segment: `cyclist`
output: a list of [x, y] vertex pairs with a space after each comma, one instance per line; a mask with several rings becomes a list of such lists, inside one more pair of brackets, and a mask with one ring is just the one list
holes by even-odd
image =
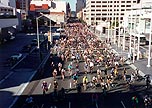
[[41, 85], [43, 93], [44, 96], [48, 90], [48, 85], [46, 81], [43, 81], [42, 85]]
[[52, 73], [55, 80], [57, 74], [57, 70], [55, 68], [53, 72], [54, 73]]

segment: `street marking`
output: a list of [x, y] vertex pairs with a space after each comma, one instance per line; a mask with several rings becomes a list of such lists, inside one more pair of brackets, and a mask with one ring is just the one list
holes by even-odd
[[121, 103], [123, 107], [124, 108], [126, 108], [122, 100]]
[[10, 72], [6, 77], [5, 75], [5, 79], [4, 77], [0, 82], [0, 84], [4, 82], [7, 78], [11, 76], [14, 72]]
[[[10, 106], [8, 107], [11, 108], [12, 108], [14, 104], [15, 104], [19, 97], [23, 92], [29, 83], [29, 82], [25, 83], [24, 82], [16, 94], [16, 96], [14, 100]], [[33, 76], [32, 74], [28, 81], [30, 81], [34, 76], [36, 74], [36, 70], [33, 74]]]
[[44, 106], [44, 104], [42, 104], [41, 108], [45, 107]]
[[15, 68], [19, 63], [25, 59], [27, 55], [25, 55], [25, 56], [21, 58], [18, 62], [11, 67], [11, 70]]
[[72, 85], [70, 81], [70, 90]]
[[98, 105], [96, 101], [96, 108], [98, 108]]
[[69, 108], [71, 108], [71, 102], [69, 102]]

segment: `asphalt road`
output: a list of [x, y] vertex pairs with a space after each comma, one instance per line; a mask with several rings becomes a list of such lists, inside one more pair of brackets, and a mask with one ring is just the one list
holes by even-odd
[[[139, 108], [144, 108], [143, 105], [142, 97], [145, 92], [144, 86], [142, 86], [146, 84], [143, 82], [137, 82], [133, 85], [136, 86], [134, 90], [128, 90], [124, 83], [120, 81], [118, 86], [108, 91], [106, 97], [99, 86], [97, 89], [91, 88], [90, 88], [86, 91], [82, 91], [82, 93], [78, 94], [77, 91], [72, 84], [72, 79], [68, 77], [63, 81], [62, 82], [60, 74], [57, 78], [57, 80], [59, 84], [59, 91], [63, 86], [66, 90], [66, 99], [63, 100], [61, 99], [54, 100], [52, 92], [53, 92], [53, 88], [51, 87], [45, 96], [42, 95], [42, 91], [41, 86], [43, 80], [45, 80], [49, 83], [53, 83], [52, 73], [52, 69], [50, 65], [50, 62], [48, 62], [46, 67], [44, 68], [43, 73], [33, 79], [29, 83], [29, 84], [25, 90], [24, 90], [16, 104], [12, 107], [15, 108], [22, 108], [23, 105], [27, 96], [31, 94], [34, 99], [35, 103], [40, 107], [38, 108], [50, 108], [53, 106], [57, 106], [57, 108], [108, 108], [112, 108], [110, 107], [118, 108], [122, 108], [124, 104], [127, 108], [131, 108], [131, 97], [135, 95], [139, 98]], [[8, 78], [9, 82], [1, 84], [0, 97], [5, 97], [3, 96], [13, 99], [18, 96], [16, 92], [16, 88], [19, 86], [22, 86], [22, 84], [27, 83], [27, 78], [31, 77], [33, 73], [33, 71], [29, 70], [28, 69], [32, 67], [32, 66], [36, 66], [37, 61], [33, 61], [34, 54], [38, 54], [36, 53], [32, 53], [32, 55], [27, 57], [27, 59], [15, 68], [14, 74], [13, 74]], [[92, 104], [91, 97], [93, 93], [97, 93], [98, 95], [98, 99], [97, 104]], [[80, 65], [80, 69], [82, 72], [79, 76], [79, 82], [82, 82], [82, 78], [85, 74], [83, 72], [83, 61]], [[129, 75], [133, 70], [128, 65], [124, 65], [127, 69]], [[61, 60], [57, 57], [53, 57], [54, 61], [58, 62]], [[1, 98], [1, 102], [0, 106], [6, 101]], [[69, 62], [64, 63], [65, 69], [69, 63]], [[10, 103], [11, 105], [11, 100], [6, 103], [9, 104], [5, 106], [9, 106]], [[91, 78], [93, 74], [88, 74], [88, 78], [89, 76]], [[15, 80], [13, 78], [17, 76], [18, 76]], [[11, 89], [14, 89], [14, 92], [11, 91]], [[4, 105], [1, 107], [3, 108], [7, 108], [8, 107], [3, 107]], [[22, 89], [18, 91], [19, 92], [23, 91], [22, 90]], [[18, 83], [13, 83], [11, 82], [16, 82]], [[4, 93], [8, 95], [3, 95]], [[13, 97], [8, 97], [11, 95]], [[121, 71], [122, 67], [120, 67]], [[9, 89], [10, 87], [10, 91], [9, 93]], [[26, 67], [27, 70], [25, 70]]]
[[22, 48], [23, 46], [29, 43], [31, 42], [29, 41], [31, 41], [33, 37], [27, 36], [24, 34], [20, 34], [18, 35], [17, 35], [15, 39], [4, 44], [0, 46], [0, 80], [1, 80], [10, 73], [10, 66], [6, 66], [7, 64], [7, 60], [10, 56], [14, 54], [19, 53], [19, 52]]
[[[139, 108], [144, 108], [143, 103], [142, 96], [139, 94], [142, 93], [144, 89], [145, 91], [145, 86], [144, 88], [145, 83], [143, 81], [139, 82], [135, 82], [134, 85], [135, 89], [130, 89], [130, 91], [126, 85], [123, 81], [118, 81], [117, 80], [118, 84], [115, 88], [113, 88], [107, 91], [107, 95], [104, 95], [102, 90], [101, 87], [93, 88], [88, 88], [87, 92], [82, 90], [82, 93], [77, 93], [77, 91], [74, 86], [72, 82], [72, 79], [68, 77], [68, 73], [66, 76], [67, 76], [65, 80], [61, 80], [61, 76], [59, 74], [57, 77], [57, 81], [59, 85], [58, 90], [60, 90], [63, 86], [66, 90], [66, 98], [63, 100], [60, 98], [57, 99], [57, 101], [54, 100], [53, 95], [53, 90], [52, 86], [44, 97], [42, 94], [42, 92], [41, 85], [44, 80], [48, 82], [49, 83], [53, 83], [52, 70], [51, 66], [47, 66], [47, 69], [45, 69], [45, 73], [41, 76], [38, 78], [34, 79], [30, 82], [28, 86], [20, 97], [18, 101], [13, 108], [21, 108], [24, 104], [25, 100], [29, 94], [30, 95], [34, 98], [35, 103], [40, 107], [38, 108], [50, 108], [54, 106], [55, 106], [58, 108], [112, 108], [114, 105], [114, 108], [123, 108], [123, 104], [126, 108], [131, 108], [132, 106], [132, 102], [131, 100], [132, 96], [136, 95], [139, 99]], [[84, 63], [82, 62], [81, 62], [79, 67], [81, 71], [80, 75], [79, 73], [79, 78], [78, 82], [81, 83], [82, 81], [82, 77], [85, 75], [83, 67]], [[92, 94], [97, 94], [98, 96], [98, 98], [97, 105], [93, 103], [92, 102], [92, 97], [91, 99]], [[127, 70], [127, 74], [130, 75], [132, 71], [135, 71], [128, 66], [130, 65], [125, 64], [124, 66]], [[87, 74], [87, 75], [90, 81], [91, 79], [91, 77], [96, 74], [95, 73], [91, 74]], [[53, 57], [53, 60], [58, 62], [61, 60], [57, 57]], [[70, 61], [64, 64], [65, 69], [66, 68]], [[123, 67], [119, 67], [119, 71], [122, 72], [122, 69]], [[70, 88], [70, 84], [71, 82], [71, 86]], [[109, 69], [108, 72], [110, 71]]]

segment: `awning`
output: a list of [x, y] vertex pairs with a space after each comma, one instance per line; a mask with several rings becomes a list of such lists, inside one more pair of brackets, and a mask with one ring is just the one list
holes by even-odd
[[14, 8], [9, 6], [8, 6], [1, 3], [0, 2], [0, 7], [7, 8]]

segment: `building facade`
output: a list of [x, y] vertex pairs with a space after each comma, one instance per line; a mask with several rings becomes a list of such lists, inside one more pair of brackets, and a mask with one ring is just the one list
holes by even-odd
[[124, 15], [124, 14], [126, 11], [130, 11], [131, 10], [131, 6], [138, 3], [140, 1], [138, 0], [86, 0], [86, 23], [89, 25], [96, 25], [100, 24], [100, 22], [104, 21], [108, 21], [116, 18], [118, 21], [119, 17], [122, 22]]
[[82, 10], [85, 6], [86, 3], [85, 0], [77, 0], [76, 7], [76, 13], [79, 13], [81, 10], [82, 12]]
[[0, 5], [0, 44], [4, 43], [5, 42], [10, 39], [11, 39], [12, 35], [14, 34], [16, 30], [16, 26], [18, 25], [18, 19], [16, 15], [16, 4], [14, 0], [1, 0]]
[[[40, 0], [42, 1], [38, 0], [32, 0], [30, 4], [30, 10], [31, 12], [40, 13], [40, 12], [43, 13], [49, 14], [51, 15], [47, 17], [52, 19], [51, 20], [55, 21], [53, 22], [59, 21], [56, 23], [64, 22], [66, 21], [66, 17], [70, 15], [69, 13], [70, 9], [69, 3], [65, 2], [66, 1], [51, 0]], [[57, 18], [55, 17], [59, 16], [63, 18], [58, 18], [58, 20], [56, 20]]]
[[16, 0], [16, 4], [17, 4], [16, 8], [19, 9], [23, 10], [23, 11], [27, 16], [28, 14], [30, 3], [31, 0]]
[[[140, 35], [144, 35], [145, 36], [147, 41], [149, 41], [149, 33], [152, 32], [152, 28], [150, 28], [152, 24], [151, 22], [152, 18], [152, 1], [146, 0], [141, 0], [140, 4], [137, 4], [132, 7], [132, 10], [126, 13], [125, 14], [125, 18], [124, 16], [125, 21], [125, 25], [127, 25], [124, 27], [128, 28], [129, 33], [132, 35], [136, 35], [136, 36]], [[131, 26], [132, 24], [132, 28]]]

